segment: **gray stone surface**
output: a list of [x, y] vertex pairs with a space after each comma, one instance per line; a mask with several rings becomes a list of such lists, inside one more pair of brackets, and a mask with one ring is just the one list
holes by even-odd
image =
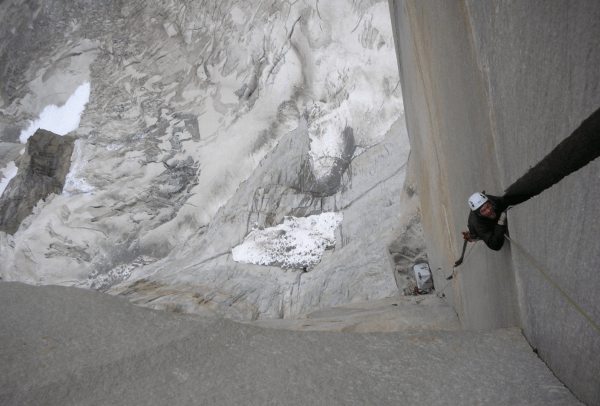
[[20, 156], [20, 152], [24, 147], [21, 143], [5, 142], [0, 142], [0, 168], [4, 168], [9, 162], [14, 161]]
[[23, 156], [19, 160], [19, 172], [9, 183], [0, 197], [0, 230], [9, 234], [15, 234], [24, 218], [31, 214], [34, 208], [40, 200], [44, 200], [51, 194], [61, 194], [69, 171], [75, 138], [68, 136], [62, 137], [49, 131], [38, 129], [35, 134], [28, 139]]
[[[463, 3], [405, 2], [392, 2], [396, 32], [399, 43], [399, 54], [407, 114], [407, 125], [421, 202], [423, 226], [428, 249], [428, 256], [435, 280], [444, 280], [449, 275], [462, 247], [461, 231], [466, 230], [468, 214], [467, 198], [475, 191], [485, 190], [489, 193], [502, 194], [498, 165], [495, 159], [485, 89], [481, 80], [472, 81], [479, 73], [475, 58], [471, 56], [469, 33], [465, 24], [466, 10]], [[444, 293], [459, 315], [462, 324], [468, 328], [483, 329], [520, 325], [520, 313], [514, 274], [511, 265], [510, 251], [506, 248], [498, 254], [477, 245], [451, 286]], [[426, 30], [422, 25], [427, 15], [428, 21], [436, 30]], [[448, 64], [441, 61], [442, 56], [450, 59]], [[429, 18], [429, 8], [436, 8]]]
[[[0, 133], [5, 141], [13, 140], [49, 104], [61, 106], [83, 81], [91, 83], [90, 99], [82, 115], [71, 174], [75, 182], [65, 189], [66, 194], [41, 207], [30, 225], [3, 247], [4, 278], [33, 283], [71, 284], [89, 276], [164, 258], [172, 249], [210, 224], [217, 212], [257, 168], [258, 164], [283, 136], [296, 128], [300, 115], [307, 119], [312, 164], [305, 169], [306, 189], [320, 195], [334, 192], [355, 148], [361, 152], [382, 141], [392, 124], [403, 114], [387, 6], [384, 0], [359, 4], [338, 1], [317, 7], [315, 2], [220, 1], [217, 6], [206, 1], [110, 1], [100, 4], [91, 0], [34, 2], [3, 2], [0, 6], [0, 69], [5, 72], [0, 85]], [[89, 262], [72, 255], [45, 257], [48, 246], [68, 234], [75, 247], [88, 253]], [[72, 213], [67, 221], [55, 216], [65, 206]], [[31, 250], [36, 262], [25, 259]]]
[[310, 331], [363, 332], [387, 332], [437, 330], [458, 331], [460, 327], [457, 315], [451, 307], [443, 300], [433, 294], [423, 295], [382, 299], [356, 303], [320, 310], [304, 315], [296, 316], [281, 320], [268, 320], [248, 322], [253, 325], [271, 328]]
[[[212, 223], [162, 260], [133, 272], [126, 281], [111, 288], [108, 293], [124, 295], [135, 303], [159, 309], [170, 309], [199, 314], [216, 314], [245, 320], [288, 317], [342, 304], [399, 296], [409, 281], [395, 277], [394, 262], [387, 246], [406, 232], [400, 215], [408, 150], [405, 120], [401, 117], [390, 130], [383, 141], [354, 158], [342, 177], [340, 190], [332, 196], [322, 197], [302, 188], [303, 168], [309, 157], [309, 140], [304, 118], [296, 130], [283, 137], [248, 180], [242, 184], [233, 197], [216, 215]], [[302, 216], [337, 210], [345, 215], [337, 231], [335, 248], [325, 252], [319, 264], [305, 273], [302, 268], [285, 270], [274, 266], [261, 266], [234, 262], [230, 251], [255, 227], [268, 227], [282, 222], [284, 217], [291, 215]]]
[[35, 287], [17, 283], [1, 283], [0, 344], [0, 404], [5, 405], [90, 405], [95, 404], [140, 405], [238, 404], [255, 405], [365, 405], [427, 404], [432, 405], [576, 405], [580, 404], [531, 350], [518, 329], [514, 328], [484, 332], [460, 331], [418, 331], [399, 333], [363, 333], [304, 332], [258, 328], [221, 319], [201, 319], [137, 307], [123, 299], [87, 290], [53, 286]]
[[[0, 278], [34, 284], [74, 285], [105, 291], [135, 275], [122, 292], [143, 305], [240, 318], [276, 318], [341, 304], [399, 295], [387, 247], [398, 224], [404, 165], [409, 151], [387, 2], [381, 0], [364, 2], [264, 1], [259, 0], [193, 1], [132, 0], [99, 2], [92, 0], [35, 0], [24, 2], [0, 2], [0, 137], [7, 147], [50, 104], [61, 106], [84, 81], [90, 84], [89, 100], [81, 116], [69, 179], [62, 193], [40, 203], [13, 236], [0, 233]], [[302, 217], [332, 211], [345, 212], [335, 250], [328, 250], [320, 265], [301, 276], [301, 269], [284, 270], [276, 266], [246, 265], [233, 261], [230, 253], [255, 226], [268, 228], [282, 223], [284, 216]]]
[[[430, 261], [437, 277], [448, 275], [461, 247], [460, 231], [465, 231], [468, 212], [466, 200], [476, 190], [499, 194], [547, 154], [600, 105], [600, 50], [598, 46], [600, 6], [596, 1], [564, 2], [529, 1], [517, 2], [472, 1], [446, 2], [406, 0], [389, 2], [393, 17], [412, 154], [416, 159], [425, 233]], [[479, 243], [464, 264], [446, 294], [465, 327], [475, 329], [522, 325], [526, 337], [557, 376], [584, 402], [591, 405], [600, 405], [600, 334], [539, 273], [519, 252], [507, 243], [500, 252], [492, 252]], [[594, 161], [543, 193], [509, 212], [509, 232], [525, 250], [597, 323], [600, 319], [600, 257], [597, 249], [600, 236], [596, 204], [600, 197], [600, 162]]]
[[[417, 192], [418, 188], [414, 164], [415, 160], [408, 157], [406, 175], [401, 197], [401, 215], [399, 225], [392, 240], [388, 245], [388, 249], [393, 261], [397, 284], [404, 294], [414, 294], [414, 288], [417, 284], [414, 271], [414, 266], [421, 263], [428, 262], [427, 249], [422, 225], [420, 199]], [[446, 282], [442, 279], [437, 279], [434, 284], [434, 288], [439, 292], [444, 289]]]

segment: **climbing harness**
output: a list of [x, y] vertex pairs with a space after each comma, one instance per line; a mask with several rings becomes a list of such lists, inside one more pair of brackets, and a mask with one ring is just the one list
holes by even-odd
[[[481, 240], [479, 238], [472, 235], [468, 232], [461, 232], [463, 237], [464, 241], [461, 257], [456, 261], [454, 265], [452, 274], [445, 279], [450, 280], [455, 276], [456, 268], [460, 266], [463, 262], [465, 258], [465, 253], [468, 242], [477, 242]], [[485, 203], [489, 199], [484, 195], [485, 191], [481, 193], [476, 193], [469, 199], [469, 203], [472, 207], [471, 199], [477, 198], [481, 200], [484, 198], [486, 199], [481, 204]], [[515, 206], [511, 205], [506, 208], [506, 212]], [[480, 204], [480, 200], [475, 203]], [[476, 196], [481, 194], [481, 197]], [[470, 252], [472, 248], [468, 251]]]
[[576, 304], [570, 296], [566, 293], [545, 273], [515, 242], [509, 237], [505, 233], [505, 236], [510, 242], [512, 244], [519, 250], [524, 257], [528, 259], [535, 268], [550, 282], [556, 287], [559, 291], [579, 312], [600, 332], [600, 327]]

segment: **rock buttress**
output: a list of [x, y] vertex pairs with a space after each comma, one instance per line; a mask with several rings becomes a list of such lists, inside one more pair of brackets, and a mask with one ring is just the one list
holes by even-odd
[[70, 166], [70, 160], [74, 145], [75, 138], [70, 136], [60, 136], [49, 131], [38, 129], [34, 135], [29, 138], [25, 152], [21, 159], [17, 176], [11, 180], [0, 199], [0, 230], [12, 234], [17, 231], [23, 219], [32, 213], [33, 208], [39, 200], [45, 199], [52, 193], [61, 194]]

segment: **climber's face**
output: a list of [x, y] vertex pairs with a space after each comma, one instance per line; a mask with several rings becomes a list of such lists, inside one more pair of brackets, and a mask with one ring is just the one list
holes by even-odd
[[480, 209], [480, 213], [485, 217], [492, 219], [496, 219], [496, 214], [490, 202], [486, 202]]

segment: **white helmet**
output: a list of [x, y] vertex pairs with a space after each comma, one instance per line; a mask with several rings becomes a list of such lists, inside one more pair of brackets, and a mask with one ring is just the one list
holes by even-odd
[[488, 201], [488, 199], [484, 194], [477, 192], [479, 193], [474, 193], [468, 200], [469, 207], [470, 207], [472, 211], [476, 210], [480, 207], [486, 202]]

